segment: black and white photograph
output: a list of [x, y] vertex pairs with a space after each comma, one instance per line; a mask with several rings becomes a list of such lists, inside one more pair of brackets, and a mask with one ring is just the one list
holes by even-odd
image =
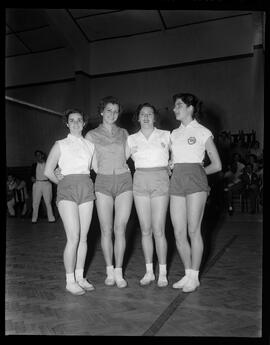
[[265, 279], [266, 266], [264, 214], [264, 164], [266, 80], [269, 13], [259, 0], [256, 7], [242, 1], [236, 2], [239, 6], [218, 6], [226, 1], [212, 1], [216, 6], [201, 6], [208, 1], [190, 1], [191, 5], [182, 7], [174, 0], [148, 5], [114, 4], [103, 6], [97, 3], [89, 8], [5, 8], [5, 172], [6, 184], [4, 244], [4, 335], [12, 340], [13, 336], [79, 336], [112, 337], [112, 341], [128, 340], [132, 337], [141, 337], [166, 343], [173, 341], [185, 345], [195, 341], [211, 344], [270, 344]]

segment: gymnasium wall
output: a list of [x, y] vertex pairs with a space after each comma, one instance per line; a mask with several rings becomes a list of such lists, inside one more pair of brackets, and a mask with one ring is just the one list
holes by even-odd
[[[256, 130], [258, 140], [263, 141], [263, 106], [264, 54], [262, 49], [253, 49], [252, 17], [246, 16], [188, 26], [169, 33], [144, 37], [134, 37], [92, 44], [88, 70], [76, 71], [70, 53], [56, 51], [54, 60], [51, 52], [42, 54], [37, 54], [34, 63], [32, 55], [28, 63], [26, 57], [11, 58], [6, 61], [7, 80], [6, 85], [6, 95], [21, 100], [62, 113], [66, 108], [77, 107], [89, 114], [90, 123], [88, 128], [93, 128], [100, 122], [96, 110], [99, 99], [107, 95], [114, 95], [119, 97], [124, 107], [124, 111], [120, 119], [120, 124], [132, 132], [133, 128], [131, 120], [132, 114], [138, 104], [147, 101], [151, 102], [160, 110], [162, 128], [171, 129], [178, 125], [174, 119], [172, 111], [172, 94], [182, 91], [193, 92], [204, 101], [204, 116], [202, 120], [215, 134], [224, 129], [234, 132], [240, 129], [247, 131]], [[33, 151], [38, 148], [48, 151], [54, 141], [67, 134], [59, 116], [6, 101], [6, 157], [8, 166], [27, 166], [33, 159]], [[105, 55], [106, 49], [111, 52]]]

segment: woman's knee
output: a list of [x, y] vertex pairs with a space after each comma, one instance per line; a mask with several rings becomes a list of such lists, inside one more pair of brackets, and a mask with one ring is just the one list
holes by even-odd
[[184, 227], [182, 228], [174, 231], [175, 242], [176, 241], [178, 243], [184, 243], [184, 242], [188, 241], [187, 236], [187, 231], [186, 227]]
[[123, 236], [125, 233], [127, 223], [125, 222], [120, 222], [122, 223], [115, 224], [114, 227], [114, 232], [115, 236]]
[[103, 238], [107, 238], [112, 236], [112, 226], [101, 226], [101, 235]]
[[155, 225], [154, 227], [153, 225], [153, 234], [156, 239], [161, 239], [165, 237], [165, 228], [163, 226], [159, 225]]
[[141, 227], [141, 232], [142, 236], [147, 237], [148, 237], [152, 236], [152, 232], [153, 234], [151, 227], [144, 226], [146, 227]]
[[188, 233], [191, 240], [197, 238], [201, 237], [201, 230], [200, 225], [196, 224], [197, 225], [189, 226], [188, 229]]
[[72, 246], [77, 246], [79, 244], [80, 238], [78, 234], [74, 234], [67, 237], [67, 245]]

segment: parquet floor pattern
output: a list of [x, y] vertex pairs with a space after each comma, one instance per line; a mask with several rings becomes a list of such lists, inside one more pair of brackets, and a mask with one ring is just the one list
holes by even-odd
[[[262, 215], [251, 216], [240, 214], [230, 218], [223, 215], [214, 225], [211, 234], [205, 235], [208, 244], [204, 271], [201, 278], [201, 287], [191, 295], [171, 288], [172, 283], [179, 279], [183, 273], [183, 266], [176, 252], [170, 225], [168, 225], [168, 269], [169, 287], [159, 289], [155, 283], [146, 287], [139, 287], [139, 281], [144, 273], [144, 262], [140, 239], [140, 229], [133, 213], [127, 231], [127, 252], [124, 270], [128, 285], [126, 289], [104, 286], [105, 265], [101, 250], [98, 223], [95, 213], [88, 237], [88, 252], [86, 268], [86, 276], [94, 285], [96, 289], [81, 296], [74, 296], [65, 291], [65, 276], [62, 256], [65, 243], [65, 236], [60, 218], [53, 224], [49, 224], [44, 220], [40, 220], [37, 225], [32, 225], [29, 219], [15, 219], [7, 218], [6, 230], [5, 335], [77, 335], [108, 336], [184, 336], [261, 337], [262, 317]], [[206, 225], [208, 233], [212, 222]]]

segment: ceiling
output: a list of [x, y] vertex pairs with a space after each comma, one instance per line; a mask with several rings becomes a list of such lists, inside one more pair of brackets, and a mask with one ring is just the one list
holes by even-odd
[[178, 27], [230, 17], [244, 15], [252, 12], [250, 11], [231, 11], [161, 10], [154, 9], [148, 10], [133, 10], [128, 9], [124, 10], [110, 9], [52, 9], [6, 8], [6, 57], [12, 57], [32, 54], [70, 47], [78, 41], [84, 42], [84, 44], [105, 40], [112, 40], [116, 38], [147, 34], [148, 33], [170, 30]]

